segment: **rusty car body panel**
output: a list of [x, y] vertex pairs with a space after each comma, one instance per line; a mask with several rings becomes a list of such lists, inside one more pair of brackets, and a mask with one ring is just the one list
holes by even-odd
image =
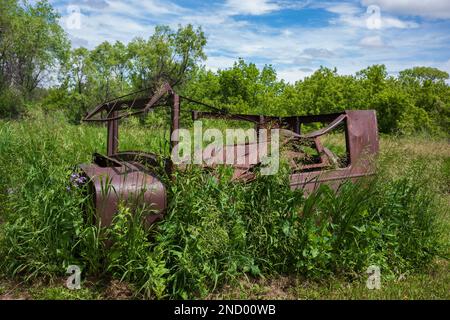
[[[322, 184], [328, 184], [335, 189], [345, 180], [350, 179], [354, 180], [374, 173], [374, 159], [378, 153], [379, 145], [376, 113], [372, 110], [347, 110], [340, 113], [316, 115], [280, 117], [257, 115], [232, 114], [227, 111], [178, 94], [167, 84], [163, 84], [149, 96], [143, 98], [138, 95], [146, 91], [137, 92], [105, 102], [95, 108], [83, 119], [87, 122], [104, 122], [107, 127], [107, 155], [94, 154], [94, 162], [78, 166], [88, 179], [94, 198], [94, 203], [97, 215], [103, 226], [109, 226], [118, 208], [119, 201], [139, 201], [146, 204], [154, 213], [147, 218], [147, 223], [151, 224], [163, 218], [167, 205], [167, 189], [160, 176], [151, 168], [162, 167], [169, 177], [178, 167], [169, 159], [165, 159], [160, 155], [136, 151], [119, 152], [119, 120], [131, 116], [147, 113], [158, 107], [170, 108], [171, 137], [170, 146], [171, 150], [176, 147], [178, 139], [176, 129], [180, 128], [181, 101], [207, 108], [208, 111], [189, 110], [193, 120], [204, 118], [246, 121], [252, 123], [256, 129], [267, 128], [280, 128], [282, 133], [281, 146], [295, 146], [283, 152], [291, 167], [290, 186], [294, 189], [300, 188], [309, 193]], [[322, 142], [321, 138], [338, 128], [345, 136], [346, 155], [340, 166], [336, 165], [336, 156]], [[244, 164], [234, 165], [234, 179], [249, 182], [256, 177], [254, 170], [255, 165], [242, 158]], [[317, 152], [317, 156], [308, 163], [298, 162], [306, 156], [300, 147], [307, 144]], [[302, 134], [302, 126], [320, 122], [323, 126], [318, 130]], [[234, 149], [240, 146], [245, 148], [244, 157], [251, 157], [250, 142], [243, 145], [234, 144], [224, 147]], [[214, 167], [214, 163], [203, 164], [204, 167]]]

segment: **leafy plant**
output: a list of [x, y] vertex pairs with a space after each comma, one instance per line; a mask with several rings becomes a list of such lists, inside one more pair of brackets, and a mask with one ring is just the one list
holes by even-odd
[[[169, 206], [164, 220], [147, 229], [142, 222], [149, 211], [144, 207], [122, 203], [111, 228], [102, 229], [94, 222], [95, 212], [88, 206], [91, 200], [81, 188], [68, 188], [73, 165], [90, 160], [90, 154], [98, 149], [97, 140], [104, 140], [104, 132], [89, 126], [80, 127], [67, 124], [64, 119], [33, 112], [22, 122], [0, 122], [0, 189], [2, 193], [0, 200], [0, 270], [2, 274], [28, 280], [36, 278], [52, 278], [65, 275], [68, 264], [79, 264], [85, 277], [113, 278], [133, 284], [136, 294], [150, 298], [202, 298], [226, 284], [237, 284], [241, 278], [269, 278], [276, 275], [297, 275], [317, 279], [333, 276], [359, 278], [372, 263], [380, 266], [384, 276], [392, 277], [405, 273], [418, 272], [429, 265], [436, 256], [445, 256], [448, 246], [440, 240], [439, 214], [445, 207], [439, 208], [435, 198], [443, 191], [443, 180], [429, 173], [427, 160], [417, 161], [395, 176], [381, 163], [377, 176], [343, 184], [337, 192], [325, 185], [306, 195], [300, 190], [291, 190], [288, 183], [289, 173], [285, 165], [281, 164], [279, 174], [271, 176], [259, 175], [254, 183], [233, 183], [231, 168], [222, 167], [210, 172], [194, 167], [176, 173], [168, 188]], [[145, 128], [125, 127], [125, 143], [143, 149], [146, 139], [135, 139], [145, 134]], [[150, 148], [159, 148], [156, 141]]]

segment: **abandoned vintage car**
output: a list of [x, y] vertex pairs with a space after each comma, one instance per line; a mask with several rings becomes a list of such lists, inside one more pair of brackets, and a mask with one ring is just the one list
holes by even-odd
[[[107, 123], [107, 155], [94, 154], [92, 163], [79, 165], [81, 175], [89, 183], [97, 216], [103, 226], [110, 226], [120, 200], [126, 200], [139, 194], [144, 202], [150, 206], [157, 213], [147, 217], [147, 223], [151, 224], [163, 217], [167, 204], [167, 188], [156, 168], [162, 168], [169, 176], [178, 166], [169, 157], [142, 151], [119, 151], [119, 121], [127, 117], [145, 114], [157, 108], [165, 108], [170, 111], [170, 150], [174, 149], [179, 141], [175, 133], [180, 127], [181, 111], [190, 112], [193, 120], [205, 118], [243, 121], [249, 123], [257, 129], [264, 128], [279, 128], [281, 132], [280, 145], [291, 169], [290, 180], [290, 188], [303, 188], [307, 193], [325, 183], [336, 189], [345, 179], [354, 179], [374, 173], [373, 159], [377, 156], [379, 145], [376, 115], [374, 110], [347, 110], [341, 113], [317, 115], [278, 117], [260, 115], [234, 114], [188, 97], [181, 96], [167, 83], [148, 94], [149, 90], [140, 91], [102, 103], [86, 115], [83, 121]], [[328, 134], [339, 129], [344, 138], [344, 156], [338, 156], [323, 144], [322, 138]], [[254, 168], [258, 165], [244, 160], [242, 165], [232, 165], [234, 172], [233, 179], [251, 182], [255, 177]], [[319, 129], [308, 133], [302, 133], [302, 126], [320, 122]], [[250, 157], [252, 142], [246, 141], [244, 147], [244, 157]], [[201, 110], [184, 109], [184, 103], [199, 106]], [[233, 144], [224, 147], [233, 151], [243, 145]], [[308, 156], [306, 149], [313, 150], [314, 155]], [[214, 166], [213, 162], [202, 166]]]

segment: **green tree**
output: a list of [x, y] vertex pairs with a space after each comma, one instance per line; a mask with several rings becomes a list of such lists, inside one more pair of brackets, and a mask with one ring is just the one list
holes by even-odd
[[184, 27], [179, 27], [177, 31], [174, 31], [167, 26], [157, 26], [154, 33], [147, 41], [141, 38], [136, 38], [128, 44], [129, 71], [132, 85], [137, 89], [141, 89], [154, 86], [163, 81], [167, 81], [173, 86], [180, 85], [190, 78], [191, 73], [195, 70], [197, 63], [205, 59], [206, 57], [203, 51], [206, 41], [203, 31], [199, 28], [195, 29], [190, 24]]
[[408, 95], [402, 90], [392, 84], [383, 90], [374, 95], [369, 104], [369, 108], [373, 108], [377, 111], [378, 125], [380, 131], [387, 133], [397, 132], [401, 126], [400, 124], [401, 120], [405, 119], [405, 115], [413, 108], [413, 103]]
[[14, 26], [19, 16], [19, 6], [16, 0], [5, 0], [0, 3], [0, 13], [1, 11], [0, 20], [0, 89], [5, 89], [13, 84], [13, 60], [14, 30]]
[[98, 100], [107, 100], [111, 98], [115, 95], [114, 84], [114, 76], [113, 72], [114, 60], [113, 46], [108, 42], [103, 42], [94, 49], [90, 54], [90, 60], [92, 64], [93, 70], [95, 74], [92, 79], [95, 83], [93, 85], [96, 90]]
[[285, 92], [288, 107], [291, 114], [315, 114], [339, 112], [343, 110], [357, 108], [360, 104], [360, 95], [361, 87], [357, 86], [357, 82], [354, 77], [348, 76], [342, 76], [338, 75], [337, 70], [321, 67], [310, 76], [301, 81], [297, 81], [294, 85]]
[[219, 80], [220, 89], [219, 90], [221, 103], [226, 104], [240, 112], [253, 113], [263, 113], [268, 114], [279, 111], [279, 99], [282, 93], [284, 86], [284, 82], [278, 81], [275, 69], [269, 65], [265, 65], [260, 71], [254, 63], [246, 63], [243, 59], [239, 59], [232, 68], [217, 71], [217, 76]]
[[378, 93], [386, 88], [387, 74], [386, 65], [373, 65], [356, 73], [356, 78], [361, 81], [362, 86], [363, 85], [366, 95], [372, 96]]
[[[18, 1], [4, 0], [0, 6], [1, 13], [0, 24], [0, 88], [5, 91], [18, 92], [24, 99], [29, 100], [33, 98], [33, 94], [38, 87], [52, 81], [52, 75], [58, 71], [62, 62], [66, 59], [69, 48], [69, 42], [62, 28], [58, 23], [59, 15], [46, 0], [38, 1], [33, 5], [25, 1]], [[0, 101], [0, 110], [8, 109], [4, 101]], [[16, 113], [20, 110], [12, 110]]]
[[66, 65], [66, 70], [64, 74], [66, 77], [64, 81], [68, 88], [73, 90], [79, 94], [84, 94], [87, 89], [88, 80], [92, 72], [92, 65], [90, 59], [90, 54], [89, 50], [83, 47], [75, 49], [70, 53], [70, 57]]
[[96, 103], [92, 93], [95, 89], [93, 84], [94, 70], [90, 57], [90, 51], [84, 47], [80, 47], [71, 51], [60, 71], [59, 82], [59, 86], [50, 88], [47, 95], [42, 102], [42, 107], [46, 110], [64, 110], [70, 121], [77, 123], [92, 105]]
[[399, 79], [403, 84], [414, 85], [423, 85], [428, 82], [428, 83], [441, 84], [445, 84], [445, 80], [449, 80], [449, 75], [447, 72], [440, 70], [436, 68], [428, 67], [416, 67], [404, 70], [399, 72]]
[[413, 97], [415, 107], [422, 110], [430, 116], [436, 128], [440, 127], [442, 131], [449, 133], [450, 123], [450, 90], [446, 82], [449, 78], [449, 74], [446, 72], [435, 68], [427, 67], [413, 67], [415, 68], [403, 70], [399, 74], [399, 80], [403, 88]]
[[116, 96], [124, 94], [133, 89], [155, 88], [163, 81], [169, 81], [173, 86], [182, 85], [196, 72], [198, 62], [205, 58], [203, 48], [206, 43], [203, 33], [200, 28], [195, 30], [189, 25], [174, 31], [165, 26], [156, 27], [155, 32], [147, 41], [141, 38], [137, 38], [130, 42], [127, 46], [118, 41], [113, 44], [107, 42], [103, 42], [91, 51], [85, 48], [79, 48], [72, 50], [63, 68], [59, 92], [52, 91], [46, 102], [50, 106], [60, 105], [65, 107], [72, 121], [78, 122], [90, 107]]
[[59, 16], [47, 1], [38, 1], [34, 6], [30, 5], [26, 2], [22, 3], [17, 10], [16, 15], [12, 17], [12, 28], [6, 37], [10, 37], [11, 50], [9, 50], [9, 54], [5, 55], [5, 64], [9, 64], [10, 74], [13, 83], [19, 87], [27, 97], [45, 80], [49, 80], [50, 73], [58, 68], [66, 56], [69, 47], [69, 43], [63, 30], [58, 23]]
[[112, 52], [111, 57], [112, 71], [120, 92], [122, 94], [124, 94], [129, 85], [127, 77], [127, 73], [128, 69], [127, 70], [128, 56], [127, 48], [121, 41], [116, 41], [112, 48]]

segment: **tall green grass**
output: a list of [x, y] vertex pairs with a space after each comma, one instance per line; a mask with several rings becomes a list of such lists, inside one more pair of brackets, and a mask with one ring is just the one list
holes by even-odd
[[[137, 294], [158, 298], [195, 298], [204, 297], [225, 284], [233, 284], [243, 277], [268, 277], [279, 274], [299, 274], [312, 278], [321, 278], [337, 274], [352, 278], [363, 276], [369, 265], [380, 265], [383, 276], [393, 277], [406, 272], [417, 272], [429, 265], [437, 255], [443, 255], [447, 245], [440, 240], [439, 214], [446, 209], [438, 206], [436, 197], [440, 180], [427, 173], [426, 161], [411, 165], [402, 175], [392, 176], [381, 162], [378, 175], [355, 183], [346, 182], [337, 193], [324, 185], [307, 198], [300, 190], [292, 191], [288, 186], [288, 170], [282, 165], [279, 175], [261, 176], [254, 182], [247, 184], [232, 182], [230, 169], [223, 167], [212, 173], [194, 167], [185, 172], [178, 172], [168, 189], [170, 202], [166, 219], [146, 230], [141, 223], [146, 208], [132, 210], [122, 205], [111, 229], [102, 230], [92, 222], [92, 212], [87, 205], [89, 197], [80, 190], [68, 189], [68, 177], [74, 165], [90, 161], [91, 152], [104, 150], [105, 130], [96, 127], [68, 125], [63, 119], [37, 114], [21, 122], [0, 122], [0, 252], [0, 270], [3, 275], [31, 279], [38, 277], [52, 278], [64, 275], [68, 264], [82, 265], [84, 276], [113, 277], [133, 284]], [[125, 144], [147, 149], [141, 129], [128, 126]]]

